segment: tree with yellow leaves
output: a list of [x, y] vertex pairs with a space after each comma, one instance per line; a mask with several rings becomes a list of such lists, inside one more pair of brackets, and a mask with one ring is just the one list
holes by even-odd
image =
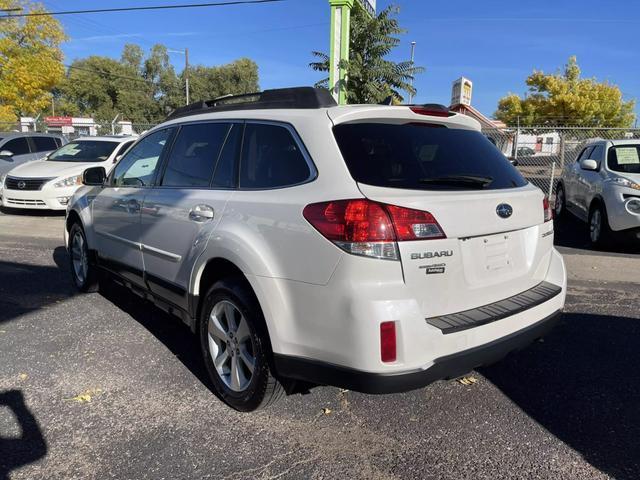
[[[64, 74], [60, 44], [66, 38], [60, 23], [51, 15], [33, 16], [8, 18], [3, 15], [0, 19], [0, 122], [15, 122], [19, 115], [33, 115], [42, 111], [50, 102], [52, 89], [62, 81]], [[0, 0], [0, 9], [9, 10], [19, 9], [20, 12], [28, 13], [47, 12], [42, 5], [28, 0]]]
[[523, 125], [576, 125], [600, 127], [631, 127], [635, 118], [634, 112], [635, 100], [625, 101], [618, 86], [605, 82], [599, 82], [593, 78], [581, 78], [581, 71], [577, 63], [576, 56], [571, 56], [563, 72], [555, 74], [546, 74], [541, 71], [535, 71], [525, 81], [530, 90], [524, 99], [514, 94], [507, 95], [499, 101], [496, 118], [510, 125], [518, 124]]

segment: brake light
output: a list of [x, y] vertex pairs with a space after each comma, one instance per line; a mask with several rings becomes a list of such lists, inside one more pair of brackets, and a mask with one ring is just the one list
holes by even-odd
[[326, 238], [348, 253], [358, 255], [391, 260], [399, 260], [397, 241], [404, 241], [446, 238], [444, 233], [434, 217], [428, 212], [374, 202], [367, 199], [353, 199], [325, 202], [307, 205], [303, 211], [304, 217]]
[[553, 210], [550, 205], [549, 199], [545, 196], [543, 200], [544, 220], [544, 222], [547, 222], [553, 220], [554, 216]]
[[440, 117], [449, 117], [455, 115], [455, 113], [449, 111], [446, 107], [434, 105], [435, 106], [411, 106], [410, 109], [413, 112], [420, 115], [424, 115]]
[[382, 362], [394, 362], [397, 358], [395, 321], [388, 321], [380, 323], [381, 358]]

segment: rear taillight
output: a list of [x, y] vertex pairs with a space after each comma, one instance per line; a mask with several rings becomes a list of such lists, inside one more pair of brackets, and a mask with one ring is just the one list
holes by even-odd
[[545, 196], [543, 200], [544, 220], [544, 222], [547, 222], [553, 220], [553, 209], [552, 209], [548, 198]]
[[366, 199], [352, 199], [317, 203], [306, 206], [303, 211], [304, 217], [324, 236], [346, 252], [357, 255], [393, 260], [400, 260], [396, 241], [404, 241], [446, 238], [441, 228], [433, 216], [428, 212], [374, 202]]
[[396, 326], [394, 320], [380, 323], [381, 361], [383, 362], [393, 362], [397, 360], [396, 337]]

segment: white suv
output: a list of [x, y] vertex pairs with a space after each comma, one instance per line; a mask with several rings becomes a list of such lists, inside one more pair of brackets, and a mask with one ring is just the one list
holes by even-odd
[[81, 291], [95, 290], [101, 270], [181, 319], [198, 335], [205, 362], [218, 395], [232, 407], [246, 412], [267, 404], [284, 391], [291, 393], [316, 384], [332, 385], [369, 393], [398, 392], [418, 388], [440, 379], [457, 377], [478, 366], [490, 363], [544, 335], [558, 318], [565, 302], [566, 274], [562, 258], [554, 248], [551, 210], [541, 191], [527, 182], [480, 132], [478, 122], [438, 106], [337, 106], [328, 91], [297, 87], [221, 99], [184, 107], [137, 141], [107, 178], [100, 168], [86, 170], [84, 182], [91, 187], [78, 192], [69, 206], [65, 231], [74, 282]]
[[575, 162], [567, 163], [557, 187], [555, 207], [556, 214], [559, 218], [568, 210], [580, 219], [589, 223], [590, 242], [598, 247], [616, 238], [625, 236], [637, 242], [640, 240], [640, 140], [627, 139], [623, 140], [595, 140], [590, 142], [582, 149]]

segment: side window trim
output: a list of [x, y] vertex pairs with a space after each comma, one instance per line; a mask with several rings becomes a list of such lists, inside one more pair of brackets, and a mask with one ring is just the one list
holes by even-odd
[[245, 120], [245, 132], [247, 125], [253, 124], [264, 125], [270, 125], [282, 127], [288, 130], [293, 139], [300, 151], [310, 171], [308, 178], [301, 182], [295, 184], [264, 188], [243, 188], [241, 184], [242, 163], [244, 142], [244, 131], [243, 133], [238, 164], [238, 185], [237, 190], [242, 191], [263, 191], [283, 189], [302, 185], [313, 182], [318, 177], [318, 171], [307, 149], [298, 133], [292, 124], [285, 122], [266, 120]]

